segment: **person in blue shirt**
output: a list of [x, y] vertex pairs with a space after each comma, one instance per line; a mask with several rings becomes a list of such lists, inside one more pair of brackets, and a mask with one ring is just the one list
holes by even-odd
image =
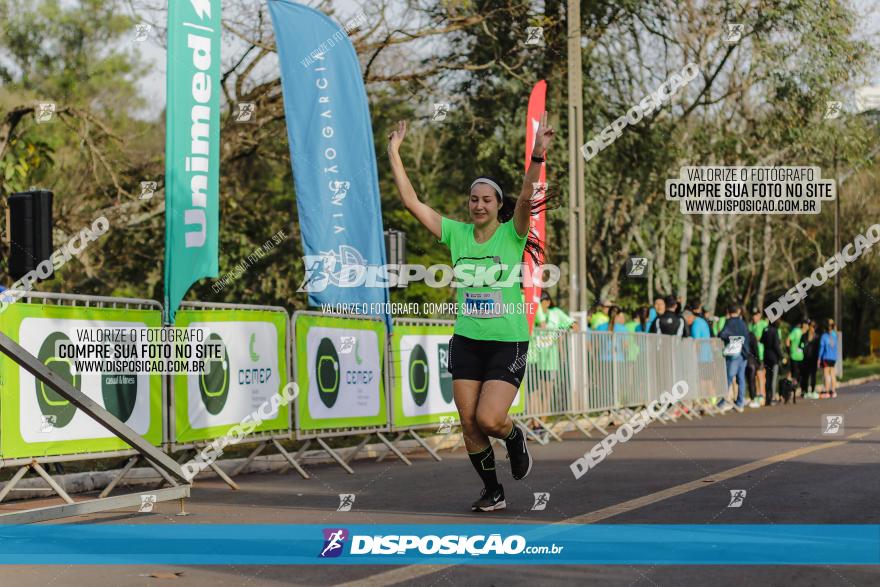
[[[601, 361], [620, 361], [624, 360], [626, 353], [626, 342], [623, 337], [610, 337], [605, 337], [599, 338], [600, 358]], [[608, 322], [603, 323], [595, 328], [595, 332], [628, 332], [624, 325], [625, 321], [625, 315], [618, 306], [611, 306], [609, 313], [609, 318]]]
[[819, 344], [818, 365], [823, 369], [824, 383], [824, 389], [821, 397], [825, 398], [829, 397], [829, 389], [831, 398], [837, 398], [836, 385], [836, 375], [835, 368], [838, 357], [838, 338], [835, 329], [835, 322], [831, 319], [827, 319], [824, 331], [821, 336]]
[[708, 322], [704, 318], [697, 314], [691, 306], [684, 312], [683, 316], [688, 326], [691, 337], [697, 339], [707, 339], [711, 337], [711, 334]]
[[713, 358], [713, 350], [710, 342], [711, 334], [710, 328], [708, 323], [696, 310], [693, 306], [689, 306], [683, 313], [683, 318], [687, 326], [688, 333], [691, 338], [697, 339], [698, 359], [701, 364], [711, 363]]
[[[728, 388], [732, 385], [734, 379], [737, 379], [737, 396], [733, 407], [739, 411], [743, 410], [746, 385], [745, 376], [746, 358], [749, 351], [748, 328], [741, 317], [741, 308], [735, 304], [731, 304], [728, 309], [728, 317], [719, 335], [725, 345], [724, 352], [726, 365]], [[718, 402], [718, 407], [725, 411], [732, 409], [728, 402], [723, 398]]]
[[619, 306], [612, 306], [608, 314], [609, 320], [595, 327], [595, 331], [599, 331], [628, 332], [627, 328], [625, 327], [626, 317]]
[[634, 313], [631, 321], [626, 324], [629, 331], [636, 332], [648, 332], [648, 326], [652, 320], [650, 312], [654, 311], [652, 307], [649, 311], [648, 307], [644, 306], [638, 308]]

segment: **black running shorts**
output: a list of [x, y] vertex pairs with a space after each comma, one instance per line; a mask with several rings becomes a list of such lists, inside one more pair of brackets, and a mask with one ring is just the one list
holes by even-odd
[[453, 378], [479, 381], [500, 380], [507, 382], [519, 388], [525, 373], [528, 341], [514, 342], [476, 340], [455, 333], [449, 343], [448, 371], [452, 374]]

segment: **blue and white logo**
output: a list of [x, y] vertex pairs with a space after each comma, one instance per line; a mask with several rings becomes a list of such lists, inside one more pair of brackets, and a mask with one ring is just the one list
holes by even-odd
[[350, 534], [347, 529], [340, 528], [323, 529], [324, 539], [324, 544], [322, 550], [319, 555], [319, 558], [332, 558], [339, 557], [342, 553], [344, 549], [344, 543]]

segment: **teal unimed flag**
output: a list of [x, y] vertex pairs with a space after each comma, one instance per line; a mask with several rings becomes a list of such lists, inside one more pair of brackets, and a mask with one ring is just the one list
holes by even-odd
[[380, 274], [386, 262], [377, 168], [370, 114], [359, 61], [346, 31], [350, 26], [342, 26], [316, 9], [286, 0], [268, 0], [279, 57], [285, 114], [296, 192], [298, 217], [304, 253], [305, 275], [298, 291], [308, 292], [309, 305], [353, 304], [366, 314], [383, 315], [390, 329], [390, 316], [387, 311], [388, 290], [381, 280], [361, 279], [352, 276]]
[[170, 0], [168, 16], [166, 137], [166, 235], [164, 296], [166, 321], [172, 323], [181, 300], [193, 283], [204, 277], [216, 277], [218, 273], [219, 207], [219, 125], [221, 0]]

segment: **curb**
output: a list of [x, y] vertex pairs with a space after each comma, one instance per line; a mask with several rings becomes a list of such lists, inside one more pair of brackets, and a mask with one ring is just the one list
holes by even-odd
[[[69, 495], [101, 491], [119, 474], [119, 469], [103, 471], [72, 473], [52, 476]], [[28, 499], [55, 496], [54, 492], [47, 491], [46, 482], [40, 478], [28, 478], [19, 480], [14, 491], [2, 503]], [[271, 454], [258, 456], [239, 474], [279, 471], [291, 467], [281, 454]], [[155, 486], [161, 479], [157, 472], [148, 466], [131, 469], [117, 487]], [[359, 452], [355, 461], [379, 457], [384, 455], [392, 460], [397, 459], [383, 443], [366, 444]], [[435, 450], [445, 450], [458, 445], [458, 433], [439, 436], [424, 437], [424, 441]], [[319, 449], [306, 451], [299, 459], [300, 464], [332, 464], [336, 462], [325, 452]], [[404, 454], [423, 452], [423, 448], [414, 440], [403, 440], [395, 445]], [[226, 473], [230, 473], [246, 460], [244, 457], [217, 461], [217, 465]], [[872, 375], [840, 383], [839, 388], [855, 386], [880, 380], [880, 375]], [[199, 474], [194, 485], [201, 479], [218, 478], [216, 473], [208, 469]], [[611, 425], [613, 419], [604, 414], [596, 420], [602, 427]], [[335, 451], [344, 459], [357, 447], [352, 446]], [[569, 424], [566, 422], [557, 422], [552, 425], [555, 431], [560, 432], [558, 424]]]

